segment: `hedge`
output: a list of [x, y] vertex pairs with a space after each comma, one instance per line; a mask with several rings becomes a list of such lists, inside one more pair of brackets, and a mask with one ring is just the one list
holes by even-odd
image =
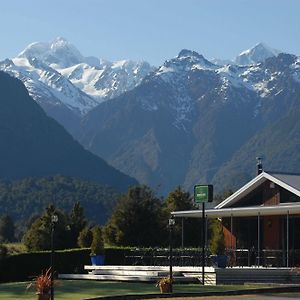
[[[50, 267], [51, 251], [43, 251], [41, 252], [34, 252], [12, 255], [0, 260], [0, 282], [17, 281], [21, 281], [28, 280], [40, 274], [42, 270], [45, 270]], [[85, 273], [84, 269], [84, 265], [90, 265], [90, 248], [85, 248], [83, 249], [60, 250], [55, 251], [54, 262], [54, 268], [57, 273]], [[129, 248], [105, 248], [105, 264], [114, 265], [121, 265], [125, 263], [125, 258], [126, 254], [129, 250]]]
[[[0, 282], [19, 281], [29, 280], [48, 268], [50, 265], [51, 251], [44, 251], [42, 252], [34, 252], [11, 255], [4, 258], [0, 259]], [[162, 265], [169, 262], [163, 261], [157, 261], [157, 256], [168, 257], [169, 253], [169, 249], [147, 248], [113, 247], [105, 247], [105, 265], [119, 265], [160, 264]], [[57, 250], [54, 257], [54, 268], [57, 273], [85, 273], [84, 266], [91, 264], [90, 259], [90, 248], [85, 248], [83, 249]], [[194, 258], [200, 257], [199, 249], [173, 249], [173, 256], [190, 255], [196, 257]]]

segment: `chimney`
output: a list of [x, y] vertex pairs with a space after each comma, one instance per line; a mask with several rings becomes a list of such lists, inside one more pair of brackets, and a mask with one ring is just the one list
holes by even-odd
[[261, 174], [263, 171], [262, 158], [260, 157], [256, 157], [257, 165], [257, 175]]

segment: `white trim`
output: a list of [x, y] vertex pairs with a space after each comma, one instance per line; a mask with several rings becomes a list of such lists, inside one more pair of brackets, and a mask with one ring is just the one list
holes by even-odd
[[266, 178], [275, 183], [283, 188], [300, 197], [300, 191], [297, 189], [280, 180], [274, 176], [270, 175], [269, 173], [265, 173]]
[[[215, 209], [210, 209], [205, 211], [206, 218], [211, 218], [228, 217], [232, 216], [235, 217], [258, 216], [258, 215], [262, 216], [275, 215], [300, 215], [300, 204], [291, 204], [287, 205], [262, 206], [242, 207], [229, 208]], [[202, 209], [198, 209], [200, 210], [183, 211], [171, 212], [172, 216], [176, 217], [197, 218], [202, 218]]]
[[239, 200], [245, 195], [252, 191], [255, 188], [265, 181], [265, 172], [263, 172], [257, 176], [253, 179], [243, 186], [238, 190], [230, 196], [220, 203], [214, 208], [217, 208], [218, 209], [228, 205], [229, 204], [233, 204]]
[[248, 194], [261, 184], [267, 180], [271, 181], [294, 194], [300, 197], [300, 191], [284, 182], [266, 172], [263, 172], [257, 176], [249, 182], [242, 187], [237, 191], [226, 199], [220, 203], [215, 207], [217, 209], [224, 208], [237, 202], [243, 197]]

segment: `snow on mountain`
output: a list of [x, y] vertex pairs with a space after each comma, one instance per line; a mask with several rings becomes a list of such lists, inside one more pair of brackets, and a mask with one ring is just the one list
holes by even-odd
[[9, 73], [13, 76], [22, 80], [30, 94], [38, 103], [42, 104], [46, 102], [53, 105], [64, 105], [78, 115], [84, 114], [95, 106], [97, 102], [72, 84], [69, 80], [52, 68], [35, 58], [16, 57], [14, 60], [6, 60], [0, 63], [0, 69], [5, 72]]
[[101, 60], [95, 57], [85, 57], [70, 43], [64, 38], [58, 37], [54, 41], [47, 43], [37, 42], [31, 44], [27, 47], [16, 57], [10, 60], [6, 60], [0, 63], [0, 69], [22, 80], [27, 88], [30, 94], [51, 116], [57, 118], [53, 114], [53, 110], [60, 114], [57, 110], [60, 106], [65, 110], [66, 108], [74, 113], [78, 116], [82, 116], [99, 104], [105, 100], [110, 99], [130, 90], [139, 85], [145, 76], [154, 69], [146, 62], [135, 62], [127, 60], [112, 62]]
[[223, 59], [213, 58], [214, 59], [210, 59], [210, 63], [211, 62], [216, 65], [220, 65], [221, 66], [230, 64], [229, 65], [234, 64], [235, 63], [231, 60], [227, 59]]
[[[170, 102], [169, 105], [173, 112], [174, 118], [173, 125], [180, 129], [186, 130], [187, 126], [189, 126], [194, 108], [195, 103], [192, 99], [189, 92], [190, 87], [189, 86], [191, 72], [200, 71], [210, 71], [214, 72], [220, 66], [217, 66], [206, 59], [200, 54], [194, 51], [183, 49], [175, 58], [168, 60], [153, 73], [152, 75], [157, 78], [158, 84], [160, 81], [171, 87], [169, 92], [170, 94], [168, 98]], [[143, 105], [147, 110], [156, 108], [164, 104], [152, 102], [156, 100], [152, 98], [150, 103], [145, 104], [145, 100], [144, 98]]]
[[[214, 65], [197, 52], [182, 50], [178, 56], [167, 61], [155, 71], [145, 77], [141, 84], [132, 91], [104, 104], [100, 105], [86, 116], [81, 124], [79, 139], [86, 148], [108, 160], [112, 165], [136, 178], [141, 182], [154, 186], [168, 184], [166, 190], [170, 190], [172, 186], [180, 183], [189, 188], [200, 180], [211, 182], [219, 168], [227, 163], [238, 149], [264, 127], [274, 124], [299, 104], [299, 95], [298, 70], [300, 70], [300, 60], [296, 56], [282, 53], [257, 63], [248, 65], [238, 65], [233, 63], [224, 65]], [[239, 178], [239, 173], [230, 171], [233, 178]], [[254, 151], [248, 153], [243, 159], [250, 155], [256, 156]], [[110, 136], [109, 143], [102, 143]], [[224, 172], [220, 181], [227, 176]], [[244, 160], [239, 160], [241, 166]]]
[[[166, 61], [163, 65], [156, 69], [145, 62], [137, 62], [126, 60], [111, 62], [92, 57], [85, 57], [71, 44], [66, 39], [58, 38], [49, 43], [32, 43], [14, 59], [0, 63], [0, 69], [9, 73], [23, 81], [34, 99], [40, 103], [44, 102], [53, 107], [65, 106], [78, 116], [83, 116], [100, 103], [120, 95], [135, 88], [150, 77], [156, 77], [156, 82], [170, 93], [168, 97], [175, 118], [174, 125], [181, 128], [185, 128], [185, 124], [190, 120], [194, 105], [190, 95], [190, 78], [194, 76], [206, 77], [213, 76], [221, 84], [219, 93], [223, 94], [223, 100], [226, 101], [227, 97], [226, 93], [232, 88], [239, 89], [245, 88], [256, 93], [262, 98], [266, 97], [275, 89], [272, 85], [273, 80], [280, 76], [262, 65], [266, 58], [276, 57], [279, 52], [261, 43], [248, 50], [244, 51], [231, 64], [216, 64], [194, 51], [184, 49], [174, 58]], [[145, 110], [159, 110], [162, 104], [157, 102], [154, 97], [150, 97], [151, 91], [140, 101]], [[295, 81], [300, 81], [299, 57], [292, 66], [290, 71]]]
[[60, 73], [70, 80], [73, 84], [89, 95], [96, 99], [98, 103], [116, 97], [123, 93], [132, 89], [141, 83], [144, 77], [154, 69], [146, 62], [137, 62], [126, 60], [111, 62], [102, 62], [99, 67], [91, 66], [85, 63], [78, 64], [68, 68], [61, 69], [57, 69]]
[[[287, 75], [294, 79], [294, 81], [300, 82], [300, 59], [291, 55], [278, 54], [279, 52], [268, 47], [262, 44], [258, 44], [250, 50], [244, 51], [241, 57], [248, 58], [247, 64], [241, 65], [233, 63], [224, 65], [217, 65], [207, 60], [201, 55], [193, 51], [187, 50], [182, 50], [177, 57], [167, 61], [155, 71], [154, 75], [168, 85], [172, 86], [172, 91], [177, 91], [172, 95], [174, 104], [174, 110], [176, 110], [176, 120], [174, 124], [177, 128], [190, 119], [191, 112], [193, 111], [194, 104], [189, 95], [190, 79], [193, 75], [193, 71], [198, 71], [198, 75], [205, 83], [208, 77], [217, 75], [217, 77], [220, 85], [214, 88], [218, 93], [223, 95], [220, 99], [225, 102], [229, 99], [227, 94], [233, 88], [248, 91], [257, 95], [261, 101], [265, 98], [276, 96], [276, 93], [281, 93], [282, 89], [278, 86], [278, 81], [280, 77]], [[272, 65], [274, 60], [265, 61], [266, 58], [273, 58], [279, 57], [278, 61], [282, 62], [282, 68], [286, 68], [285, 73], [281, 73]], [[148, 109], [154, 106], [157, 110], [159, 103], [148, 103], [145, 106], [144, 100], [143, 105]], [[258, 103], [252, 115], [257, 115], [260, 103]], [[239, 97], [239, 101], [248, 101], [249, 97]]]
[[252, 90], [254, 89], [250, 82], [241, 75], [245, 72], [246, 67], [235, 65], [234, 63], [223, 65], [218, 65], [211, 62], [206, 59], [201, 55], [196, 52], [188, 50], [182, 50], [176, 58], [167, 61], [160, 67], [159, 67], [155, 73], [156, 76], [158, 76], [167, 83], [180, 86], [179, 82], [182, 82], [182, 77], [187, 76], [187, 73], [191, 71], [198, 70], [212, 72], [219, 75], [221, 83], [223, 81], [223, 90], [227, 89], [231, 85], [238, 87], [245, 87]]
[[[35, 58], [47, 65], [61, 74], [71, 82], [78, 88], [95, 100], [91, 107], [89, 104], [86, 109], [78, 108], [83, 114], [87, 111], [105, 100], [110, 99], [132, 89], [139, 84], [146, 75], [154, 69], [146, 62], [135, 62], [127, 60], [112, 62], [101, 60], [95, 57], [85, 57], [70, 43], [64, 38], [59, 37], [49, 43], [45, 43], [39, 42], [31, 44], [17, 56], [16, 60], [25, 62]], [[26, 62], [24, 68], [29, 68]], [[22, 67], [21, 63], [17, 66]]]
[[249, 65], [258, 63], [264, 61], [268, 58], [270, 57], [277, 56], [281, 51], [270, 48], [270, 47], [263, 43], [258, 43], [253, 47], [240, 53], [235, 59], [234, 62], [239, 65]]
[[207, 60], [201, 55], [194, 51], [183, 49], [175, 58], [168, 60], [161, 66], [155, 71], [155, 75], [159, 77], [164, 81], [168, 83], [176, 85], [178, 81], [178, 77], [186, 76], [186, 73], [194, 69], [203, 70], [214, 70], [219, 67]]
[[20, 58], [32, 58], [34, 57], [54, 68], [64, 68], [72, 66], [84, 62], [90, 65], [95, 66], [100, 66], [100, 61], [95, 57], [83, 57], [81, 53], [70, 43], [65, 39], [61, 37], [57, 37], [55, 40], [49, 43], [40, 42], [36, 42], [31, 44], [24, 49], [18, 56]]

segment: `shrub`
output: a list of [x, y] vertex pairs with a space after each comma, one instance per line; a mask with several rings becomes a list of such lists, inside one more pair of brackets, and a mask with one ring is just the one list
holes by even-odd
[[[42, 252], [36, 252], [17, 254], [5, 257], [4, 259], [0, 260], [0, 282], [17, 281], [24, 281], [34, 278], [40, 274], [41, 270], [45, 270], [49, 268], [50, 264], [50, 259], [51, 251], [44, 251]], [[83, 249], [60, 250], [55, 252], [54, 260], [55, 264], [54, 269], [57, 274], [64, 273], [85, 273], [84, 269], [84, 265], [90, 265], [90, 248]], [[113, 247], [105, 249], [106, 263], [110, 265], [123, 265], [126, 261], [126, 257], [129, 253], [131, 248]]]
[[83, 229], [79, 234], [77, 243], [80, 248], [84, 248], [91, 247], [91, 246], [93, 239], [93, 234], [90, 228], [87, 227]]
[[6, 246], [2, 245], [0, 245], [0, 260], [5, 258], [7, 256], [8, 250]]
[[91, 255], [103, 255], [104, 253], [104, 243], [102, 234], [102, 230], [100, 226], [94, 226], [92, 230], [93, 236], [93, 240], [91, 246]]
[[[34, 278], [40, 274], [41, 270], [45, 270], [49, 268], [50, 264], [51, 251], [45, 251], [43, 252], [37, 252], [25, 253], [8, 256], [0, 261], [0, 282], [11, 281], [22, 281]], [[73, 249], [71, 250], [61, 250], [55, 252], [54, 261], [55, 262], [54, 269], [58, 273], [84, 273], [84, 265], [90, 264], [90, 260], [89, 255], [90, 249]]]
[[213, 219], [210, 221], [210, 225], [211, 237], [209, 241], [209, 245], [210, 251], [214, 254], [221, 255], [219, 254], [224, 254], [225, 250], [225, 243], [223, 230], [222, 223], [217, 219]]

